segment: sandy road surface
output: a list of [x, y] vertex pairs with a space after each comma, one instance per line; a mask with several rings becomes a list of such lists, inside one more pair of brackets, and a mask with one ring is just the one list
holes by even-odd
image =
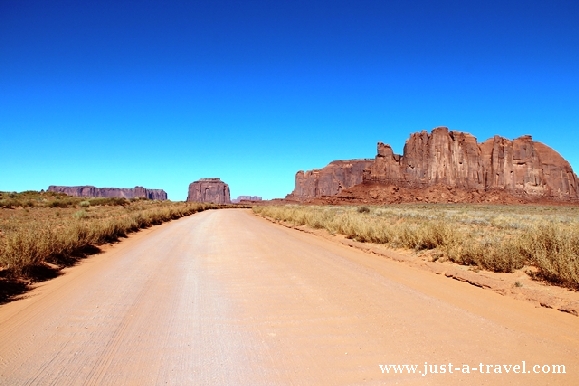
[[[222, 210], [204, 212], [140, 233], [69, 270], [65, 275], [39, 286], [23, 300], [0, 306], [0, 383], [8, 385], [31, 384], [85, 384], [282, 385], [383, 384], [579, 384], [579, 318], [556, 311], [535, 308], [529, 304], [422, 271], [254, 217], [249, 210]], [[399, 375], [381, 373], [380, 364], [417, 364], [423, 372], [425, 362], [479, 368], [479, 364], [522, 365], [565, 364], [567, 375], [507, 374], [480, 374], [480, 370], [467, 374]]]

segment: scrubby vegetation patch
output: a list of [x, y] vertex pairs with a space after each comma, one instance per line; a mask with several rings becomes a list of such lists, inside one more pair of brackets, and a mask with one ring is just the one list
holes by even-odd
[[456, 263], [475, 266], [493, 272], [511, 272], [529, 265], [537, 268], [534, 277], [572, 288], [579, 288], [579, 207], [486, 206], [478, 205], [440, 205], [397, 205], [376, 207], [314, 206], [287, 205], [283, 206], [258, 206], [253, 208], [255, 213], [274, 220], [326, 230], [333, 234], [341, 234], [361, 242], [387, 244], [393, 247], [420, 250], [436, 250], [436, 260], [448, 260]]

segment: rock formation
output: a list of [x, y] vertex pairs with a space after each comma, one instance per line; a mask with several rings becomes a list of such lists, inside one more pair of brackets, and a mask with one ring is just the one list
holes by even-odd
[[379, 142], [377, 155], [374, 162], [364, 176], [365, 180], [371, 179], [375, 181], [413, 187], [424, 187], [439, 184], [455, 187], [480, 189], [484, 187], [482, 180], [483, 174], [481, 153], [475, 137], [466, 133], [450, 132], [445, 128], [436, 128], [429, 134], [425, 131], [411, 135], [404, 148], [404, 152], [402, 156], [394, 154], [390, 146]]
[[374, 160], [365, 159], [361, 160], [333, 161], [324, 168], [307, 171], [298, 171], [295, 176], [295, 189], [286, 199], [299, 199], [311, 197], [331, 196], [339, 194], [343, 189], [352, 187], [361, 183], [364, 170], [371, 166]]
[[235, 199], [231, 199], [231, 202], [234, 203], [247, 202], [251, 202], [262, 201], [262, 197], [254, 196], [239, 196]]
[[147, 189], [142, 187], [128, 188], [97, 188], [93, 186], [76, 186], [72, 187], [60, 186], [49, 186], [48, 191], [51, 192], [57, 192], [64, 193], [70, 196], [77, 197], [111, 197], [134, 198], [140, 197], [143, 198], [159, 200], [167, 200], [167, 193], [161, 189]]
[[445, 127], [438, 127], [430, 133], [424, 131], [412, 134], [405, 144], [403, 155], [394, 154], [390, 146], [379, 142], [376, 156], [373, 161], [357, 161], [367, 163], [361, 168], [347, 166], [353, 161], [335, 161], [323, 169], [296, 173], [296, 190], [287, 198], [300, 200], [325, 196], [336, 196], [342, 191], [335, 186], [345, 178], [334, 177], [348, 175], [348, 180], [354, 185], [341, 187], [349, 188], [360, 184], [390, 186], [408, 189], [424, 189], [435, 186], [440, 186], [467, 191], [476, 191], [478, 196], [496, 190], [515, 196], [532, 199], [538, 198], [565, 201], [579, 199], [578, 180], [569, 163], [555, 151], [542, 143], [533, 141], [531, 136], [523, 136], [512, 141], [498, 136], [479, 144], [474, 136], [464, 132], [450, 131]]
[[209, 202], [219, 204], [231, 204], [229, 186], [218, 178], [202, 178], [197, 181], [193, 182], [189, 185], [187, 202]]

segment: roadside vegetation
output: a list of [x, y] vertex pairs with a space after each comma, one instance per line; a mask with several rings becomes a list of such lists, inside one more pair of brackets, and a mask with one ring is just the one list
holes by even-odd
[[333, 234], [339, 234], [361, 242], [386, 244], [394, 248], [407, 248], [419, 251], [428, 250], [433, 261], [449, 261], [495, 272], [510, 272], [528, 266], [527, 272], [536, 278], [579, 290], [579, 207], [553, 207], [454, 205], [433, 204], [429, 205], [399, 205], [375, 207], [319, 206], [259, 206], [253, 208], [254, 212], [264, 217], [294, 225], [305, 225], [313, 228], [324, 229]]
[[109, 198], [83, 198], [71, 197], [58, 193], [28, 191], [20, 193], [0, 193], [0, 269], [1, 277], [14, 279], [30, 277], [35, 270], [50, 263], [57, 268], [71, 264], [99, 245], [116, 241], [132, 232], [208, 209], [219, 208], [217, 205], [139, 199]]

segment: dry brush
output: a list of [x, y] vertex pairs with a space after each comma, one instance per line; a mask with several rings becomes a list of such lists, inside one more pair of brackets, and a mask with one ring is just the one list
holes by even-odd
[[215, 205], [163, 201], [112, 199], [82, 199], [63, 197], [36, 195], [29, 193], [29, 197], [9, 197], [4, 201], [5, 207], [0, 210], [0, 271], [11, 277], [19, 277], [26, 276], [28, 271], [47, 262], [59, 263], [68, 259], [72, 259], [88, 246], [96, 246], [116, 240], [138, 230], [205, 210], [219, 207]]
[[417, 250], [433, 250], [433, 259], [446, 259], [456, 263], [474, 266], [496, 272], [508, 272], [525, 267], [536, 267], [528, 272], [540, 279], [574, 288], [579, 288], [579, 207], [484, 206], [480, 205], [401, 205], [381, 207], [307, 206], [287, 205], [254, 207], [254, 212], [268, 218], [293, 224], [325, 229], [332, 234], [340, 234], [357, 241], [384, 244], [397, 248], [407, 248]]

